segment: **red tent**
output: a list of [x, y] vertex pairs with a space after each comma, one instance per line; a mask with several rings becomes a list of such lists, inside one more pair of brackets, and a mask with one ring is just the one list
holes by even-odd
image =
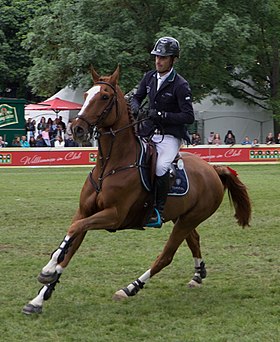
[[57, 115], [60, 111], [69, 110], [78, 110], [82, 108], [82, 104], [60, 99], [61, 98], [56, 98], [44, 101], [37, 104], [30, 104], [26, 106], [25, 107], [26, 110], [53, 110]]

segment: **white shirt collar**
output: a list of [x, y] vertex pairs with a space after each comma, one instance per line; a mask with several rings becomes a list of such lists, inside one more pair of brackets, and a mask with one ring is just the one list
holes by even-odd
[[161, 77], [157, 71], [157, 79], [161, 79], [163, 83], [165, 81], [172, 72], [173, 70], [173, 68], [171, 68], [171, 70], [166, 74], [162, 76]]

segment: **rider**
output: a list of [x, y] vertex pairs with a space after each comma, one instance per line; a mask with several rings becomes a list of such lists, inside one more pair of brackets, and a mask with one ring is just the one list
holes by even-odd
[[180, 46], [178, 41], [172, 37], [162, 37], [156, 42], [151, 54], [155, 56], [155, 65], [156, 69], [146, 73], [140, 83], [138, 88], [131, 101], [131, 109], [134, 116], [138, 116], [141, 103], [147, 95], [149, 99], [149, 108], [146, 113], [148, 120], [144, 121], [140, 126], [138, 132], [140, 136], [150, 135], [153, 130], [153, 135], [152, 139], [155, 144], [157, 152], [156, 178], [155, 181], [155, 200], [157, 212], [155, 210], [147, 225], [153, 227], [161, 227], [164, 220], [162, 215], [167, 198], [169, 187], [169, 172], [171, 168], [171, 163], [175, 158], [181, 146], [182, 139], [188, 140], [185, 124], [190, 124], [194, 122], [194, 115], [192, 103], [192, 94], [188, 82], [181, 76], [177, 73], [173, 67], [174, 62], [179, 56]]

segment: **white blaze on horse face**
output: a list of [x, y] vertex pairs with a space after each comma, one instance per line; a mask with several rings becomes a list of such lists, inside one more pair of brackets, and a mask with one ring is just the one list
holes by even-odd
[[78, 116], [82, 115], [85, 109], [88, 105], [90, 101], [94, 98], [94, 96], [100, 92], [101, 86], [93, 86], [93, 87], [89, 89], [86, 93], [86, 95], [87, 95], [84, 103], [79, 113], [78, 112]]

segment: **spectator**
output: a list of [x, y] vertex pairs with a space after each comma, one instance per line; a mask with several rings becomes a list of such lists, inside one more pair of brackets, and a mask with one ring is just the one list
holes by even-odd
[[12, 142], [12, 147], [21, 147], [20, 138], [19, 136], [18, 136], [14, 138]]
[[247, 135], [246, 137], [245, 135], [245, 138], [243, 142], [240, 144], [245, 145], [251, 145], [252, 143]]
[[30, 147], [36, 147], [36, 140], [34, 136], [32, 136], [31, 138], [30, 136], [29, 143]]
[[280, 144], [280, 131], [277, 135], [276, 140], [275, 138], [275, 143], [278, 144]]
[[3, 148], [7, 146], [9, 144], [5, 141], [4, 141], [2, 136], [0, 136], [0, 148]]
[[223, 144], [222, 143], [220, 136], [220, 134], [219, 133], [215, 133], [214, 136], [212, 144], [219, 145]]
[[275, 140], [273, 135], [270, 131], [270, 133], [268, 133], [267, 138], [266, 136], [265, 142], [267, 145], [272, 144], [276, 143], [275, 142]]
[[56, 130], [54, 132], [54, 138], [58, 137], [59, 135], [64, 141], [64, 132], [63, 128], [61, 124], [58, 124]]
[[54, 140], [55, 138], [55, 129], [56, 125], [55, 127], [53, 120], [50, 118], [49, 117], [47, 121], [47, 125], [49, 128], [49, 135], [50, 141]]
[[25, 129], [26, 133], [25, 131], [27, 137], [27, 141], [31, 140], [30, 139], [30, 137], [34, 137], [35, 136], [35, 132], [36, 128], [34, 124], [34, 123], [31, 118], [28, 118], [28, 119], [25, 124]]
[[57, 117], [53, 122], [53, 131], [55, 131], [56, 130], [59, 123], [59, 119]]
[[36, 147], [45, 147], [47, 146], [42, 136], [42, 134], [39, 134], [36, 139]]
[[42, 137], [46, 145], [50, 147], [51, 145], [49, 133], [49, 128], [47, 125], [46, 127], [42, 133], [41, 132], [42, 136]]
[[215, 132], [210, 132], [210, 133], [207, 139], [207, 143], [211, 145], [212, 143], [213, 145], [214, 133]]
[[65, 140], [70, 139], [68, 138], [73, 138], [73, 133], [72, 135], [71, 127], [73, 120], [74, 119], [70, 119], [67, 124], [65, 134]]
[[225, 138], [225, 144], [228, 145], [234, 145], [235, 143], [235, 138], [232, 133], [228, 133], [226, 137]]
[[200, 145], [201, 143], [201, 138], [199, 133], [196, 133], [192, 135], [192, 145]]
[[57, 124], [60, 125], [61, 125], [63, 131], [65, 134], [66, 128], [66, 124], [63, 122], [62, 117], [63, 116], [59, 116]]
[[47, 125], [45, 117], [41, 117], [41, 119], [37, 126], [38, 134], [42, 134], [42, 133], [45, 129]]
[[259, 146], [259, 142], [257, 138], [255, 138], [252, 143], [252, 146]]
[[236, 143], [235, 139], [235, 135], [233, 134], [232, 130], [228, 130], [227, 134], [226, 134], [224, 139], [224, 143], [228, 145], [232, 145]]
[[62, 137], [58, 135], [55, 140], [54, 145], [54, 147], [64, 147], [65, 145], [65, 143]]
[[22, 136], [21, 137], [20, 143], [21, 147], [26, 148], [30, 147], [28, 140], [27, 142], [27, 137], [24, 135]]

